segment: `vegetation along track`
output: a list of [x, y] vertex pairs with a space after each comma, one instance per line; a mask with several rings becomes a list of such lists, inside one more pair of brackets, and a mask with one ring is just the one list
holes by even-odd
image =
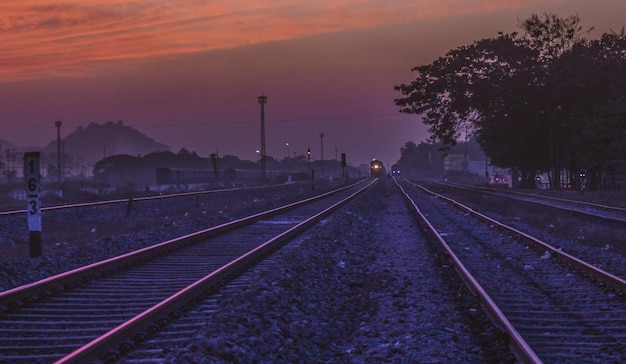
[[568, 254], [562, 253], [529, 235], [514, 229], [503, 230], [506, 225], [459, 204], [451, 205], [452, 200], [405, 181], [398, 183], [415, 209], [434, 230], [442, 243], [447, 244], [451, 258], [455, 263], [458, 271], [465, 274], [464, 280], [477, 295], [498, 326], [509, 335], [511, 348], [522, 362], [579, 363], [616, 363], [626, 361], [626, 281], [609, 273], [599, 270]]
[[86, 362], [125, 351], [165, 324], [170, 316], [175, 316], [192, 301], [250, 266], [304, 229], [356, 196], [371, 185], [356, 184], [335, 191], [202, 231], [158, 244], [141, 250], [0, 293], [0, 306], [3, 311], [0, 317], [0, 362]]

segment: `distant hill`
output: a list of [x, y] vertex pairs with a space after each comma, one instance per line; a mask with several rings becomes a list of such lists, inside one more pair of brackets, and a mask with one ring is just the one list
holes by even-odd
[[[85, 127], [80, 127], [68, 135], [62, 138], [64, 155], [71, 160], [65, 161], [69, 165], [77, 160], [82, 158], [83, 165], [87, 166], [87, 174], [91, 174], [91, 168], [93, 164], [107, 156], [122, 154], [126, 154], [134, 156], [143, 155], [156, 152], [170, 151], [170, 147], [165, 144], [157, 142], [153, 139], [143, 134], [139, 131], [129, 126], [125, 126], [122, 121], [114, 122], [110, 121], [103, 124], [92, 123]], [[56, 156], [57, 146], [57, 141], [53, 140], [40, 150], [45, 154], [49, 156]]]

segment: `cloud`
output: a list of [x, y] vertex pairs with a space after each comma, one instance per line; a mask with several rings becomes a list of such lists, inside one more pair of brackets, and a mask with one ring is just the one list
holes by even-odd
[[3, 0], [0, 6], [0, 43], [4, 46], [0, 57], [0, 79], [5, 82], [59, 76], [79, 77], [92, 74], [104, 68], [112, 68], [162, 58], [183, 56], [212, 50], [232, 48], [266, 42], [302, 38], [322, 34], [372, 28], [391, 23], [397, 24], [464, 13], [481, 12], [526, 5], [529, 1], [463, 0], [398, 0], [394, 1], [372, 0], [355, 0], [338, 2], [333, 0], [306, 1], [300, 0], [265, 1], [218, 0], [214, 1], [186, 0], [169, 1], [111, 0]]

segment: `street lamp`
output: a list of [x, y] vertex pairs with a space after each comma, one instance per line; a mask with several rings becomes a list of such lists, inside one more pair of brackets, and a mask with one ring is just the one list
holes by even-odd
[[323, 176], [323, 171], [324, 173], [323, 167], [324, 159], [324, 155], [323, 140], [324, 134], [323, 132], [319, 134], [321, 142], [321, 151], [320, 155], [321, 159], [321, 163], [320, 170], [321, 168], [320, 175]]
[[54, 122], [57, 129], [57, 183], [60, 183], [62, 178], [62, 174], [61, 155], [61, 146], [60, 129], [62, 125], [62, 120], [58, 120]]
[[267, 102], [267, 98], [264, 94], [258, 97], [258, 101], [260, 105], [261, 115], [261, 177], [262, 181], [266, 181], [266, 165], [265, 134], [265, 129], [264, 110], [264, 106]]

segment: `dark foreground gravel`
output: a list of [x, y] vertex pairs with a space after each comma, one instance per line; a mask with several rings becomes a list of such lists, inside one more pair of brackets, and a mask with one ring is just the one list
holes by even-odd
[[225, 296], [219, 309], [200, 332], [183, 347], [169, 351], [166, 363], [467, 363], [498, 363], [506, 352], [499, 333], [488, 322], [478, 303], [464, 287], [442, 254], [419, 234], [419, 228], [409, 214], [391, 181], [385, 180], [365, 196], [347, 206], [329, 221], [315, 227], [310, 237], [297, 248], [277, 253], [283, 265], [260, 275], [257, 285], [238, 293]]

